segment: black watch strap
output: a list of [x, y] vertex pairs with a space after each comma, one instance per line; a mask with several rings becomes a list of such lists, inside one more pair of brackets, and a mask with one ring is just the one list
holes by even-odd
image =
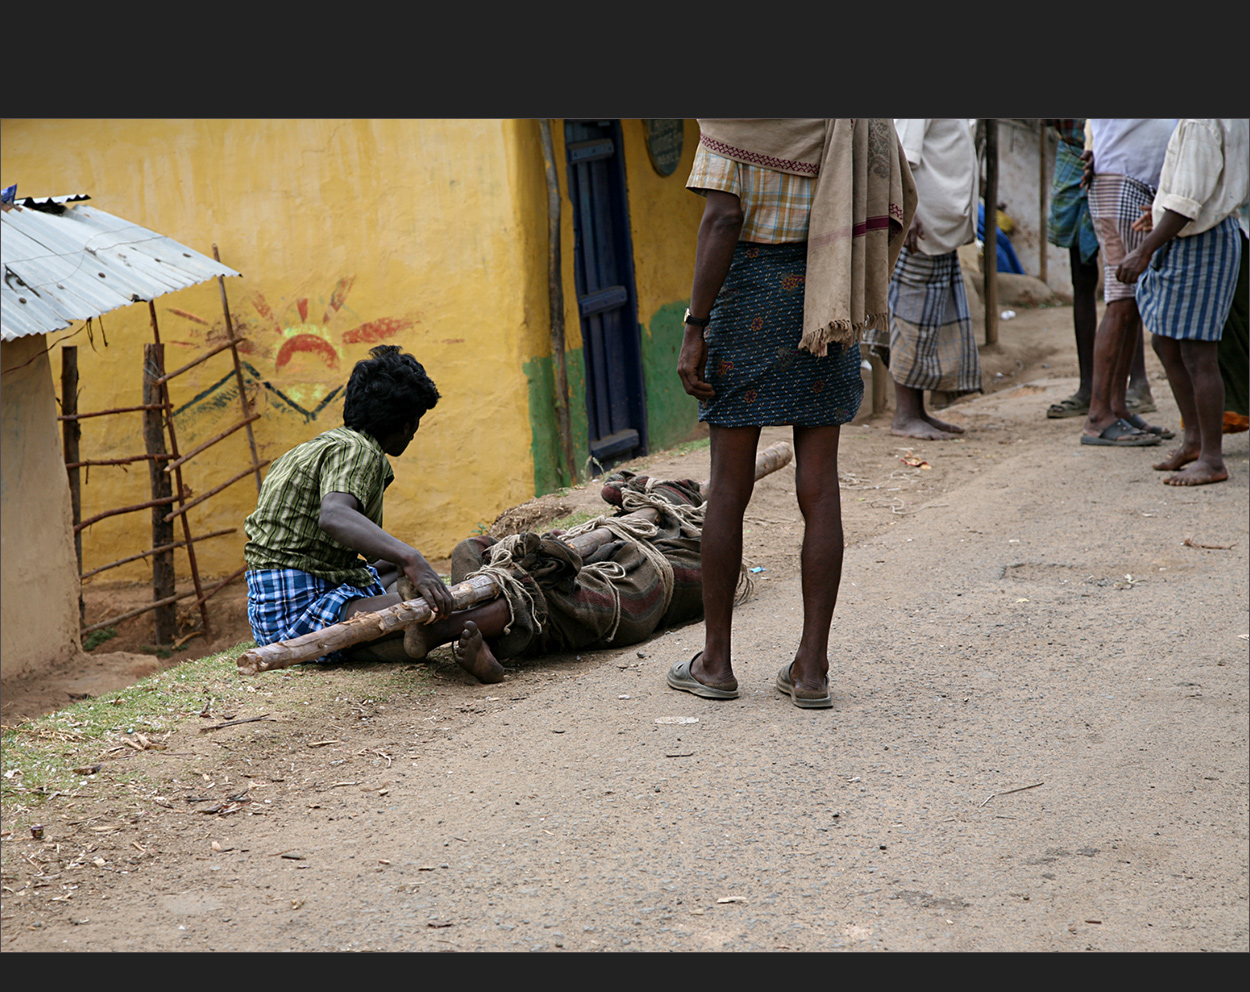
[[708, 326], [710, 322], [710, 316], [706, 318], [698, 318], [694, 317], [688, 308], [685, 314], [684, 323], [697, 327], [704, 328]]

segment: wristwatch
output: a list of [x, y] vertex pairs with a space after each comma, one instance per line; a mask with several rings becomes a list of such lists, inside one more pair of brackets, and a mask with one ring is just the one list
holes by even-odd
[[685, 314], [683, 323], [698, 327], [705, 328], [710, 322], [710, 316], [706, 318], [697, 318], [693, 316], [689, 308], [687, 308]]

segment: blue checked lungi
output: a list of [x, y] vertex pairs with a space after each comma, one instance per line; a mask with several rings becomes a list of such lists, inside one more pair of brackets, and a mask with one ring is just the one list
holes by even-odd
[[699, 420], [718, 426], [828, 426], [849, 423], [858, 411], [864, 389], [859, 348], [831, 345], [823, 358], [799, 349], [803, 328], [807, 242], [761, 243], [738, 242], [731, 267], [710, 314], [711, 322], [705, 332], [708, 348], [705, 377], [717, 392], [713, 400], [700, 403]]
[[1219, 341], [1232, 304], [1239, 272], [1242, 247], [1240, 229], [1234, 217], [1230, 216], [1213, 228], [1196, 235], [1174, 238], [1157, 251], [1137, 281], [1136, 298], [1145, 329], [1151, 333], [1180, 340]]
[[[374, 580], [369, 586], [361, 587], [348, 584], [336, 584], [298, 569], [272, 569], [250, 570], [245, 573], [248, 591], [248, 618], [257, 645], [261, 646], [311, 633], [340, 622], [344, 606], [353, 599], [386, 595], [376, 569], [366, 565]], [[315, 660], [319, 662], [340, 662], [344, 660], [342, 652], [336, 651]]]
[[1081, 261], [1088, 264], [1098, 251], [1099, 246], [1089, 209], [1087, 192], [1081, 185], [1083, 170], [1079, 149], [1065, 141], [1060, 141], [1058, 145], [1051, 194], [1051, 201], [1047, 224], [1047, 237], [1049, 242], [1059, 247], [1069, 248], [1079, 245]]
[[957, 252], [935, 255], [913, 252], [904, 246], [895, 265], [888, 291], [890, 314], [888, 338], [879, 328], [865, 332], [864, 342], [874, 348], [889, 346], [889, 373], [897, 383], [908, 388], [962, 393], [980, 391], [982, 387], [979, 355]]

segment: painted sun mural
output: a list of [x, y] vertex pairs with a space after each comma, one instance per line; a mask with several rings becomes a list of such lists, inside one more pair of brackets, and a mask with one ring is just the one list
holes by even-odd
[[[365, 355], [360, 347], [383, 343], [420, 323], [418, 315], [386, 316], [365, 320], [346, 303], [356, 276], [341, 276], [327, 298], [313, 300], [301, 294], [274, 304], [261, 291], [252, 292], [246, 302], [253, 313], [232, 313], [238, 335], [245, 339], [238, 348], [246, 379], [269, 392], [272, 401], [312, 421], [341, 393], [351, 364]], [[171, 345], [211, 346], [226, 340], [224, 319], [209, 320], [195, 313], [170, 307], [170, 312], [192, 323], [197, 341], [170, 341]], [[175, 414], [224, 406], [236, 395], [233, 371], [180, 407]]]

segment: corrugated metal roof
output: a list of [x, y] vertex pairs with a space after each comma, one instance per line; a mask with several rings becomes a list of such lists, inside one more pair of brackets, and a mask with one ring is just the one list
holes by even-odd
[[0, 260], [3, 264], [3, 284], [0, 288], [0, 333], [5, 340], [67, 328], [74, 321], [97, 317], [112, 310], [222, 276], [239, 276], [238, 272], [174, 240], [89, 205], [66, 202], [83, 198], [79, 195], [43, 199], [63, 205], [64, 211], [58, 214], [19, 205], [0, 211]]

